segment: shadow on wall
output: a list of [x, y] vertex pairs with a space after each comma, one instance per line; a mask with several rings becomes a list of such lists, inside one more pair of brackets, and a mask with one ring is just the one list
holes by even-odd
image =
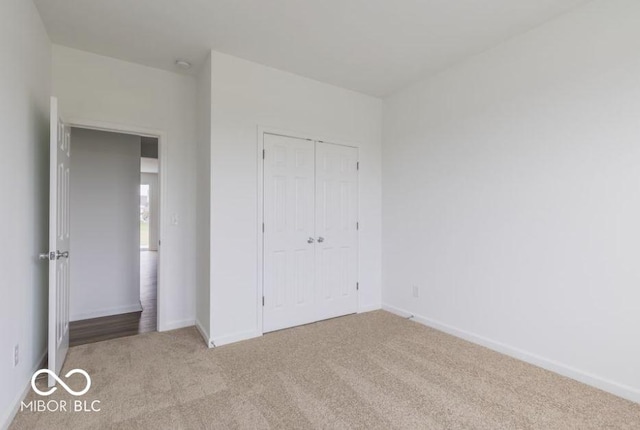
[[[30, 302], [32, 307], [31, 314], [34, 318], [31, 337], [34, 341], [34, 353], [38, 355], [43, 353], [47, 346], [48, 320], [48, 262], [39, 259], [39, 254], [49, 251], [48, 225], [49, 215], [49, 154], [50, 138], [48, 110], [39, 109], [37, 98], [31, 96], [29, 104], [29, 118], [35, 118], [37, 132], [32, 153], [32, 162], [36, 173], [35, 186], [31, 195], [33, 200], [34, 214], [35, 218], [32, 223], [35, 233], [33, 237], [33, 263], [35, 267], [32, 272], [31, 295], [34, 299]], [[39, 356], [34, 358], [39, 360]]]

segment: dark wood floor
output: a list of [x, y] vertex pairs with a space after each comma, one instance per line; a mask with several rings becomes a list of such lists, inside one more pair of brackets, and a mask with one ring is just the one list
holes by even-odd
[[157, 251], [141, 251], [140, 258], [140, 298], [143, 311], [76, 321], [70, 323], [70, 346], [74, 346], [143, 333], [157, 330]]

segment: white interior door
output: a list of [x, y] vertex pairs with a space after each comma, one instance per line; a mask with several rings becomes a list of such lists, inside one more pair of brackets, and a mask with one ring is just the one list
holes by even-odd
[[[51, 97], [50, 138], [50, 195], [49, 218], [49, 308], [48, 355], [48, 369], [58, 375], [65, 359], [69, 344], [69, 296], [70, 272], [69, 268], [70, 218], [70, 197], [69, 193], [70, 157], [70, 128], [63, 123], [59, 116], [57, 98]], [[50, 387], [56, 383], [54, 379], [50, 374], [48, 382]]]
[[263, 331], [267, 332], [308, 323], [316, 320], [314, 301], [314, 169], [314, 142], [308, 140], [264, 134], [264, 195], [263, 290]]
[[357, 306], [358, 218], [358, 152], [357, 148], [321, 142], [316, 142], [316, 149], [316, 286], [316, 304], [318, 320], [326, 319], [357, 312]]

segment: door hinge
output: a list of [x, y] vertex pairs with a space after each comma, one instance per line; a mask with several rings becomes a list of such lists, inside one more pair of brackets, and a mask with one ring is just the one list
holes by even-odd
[[266, 224], [262, 223], [262, 231], [264, 234], [265, 230], [265, 225]]
[[357, 170], [359, 170], [359, 162], [357, 162]]
[[359, 222], [356, 222], [356, 229], [359, 230]]
[[266, 151], [263, 149], [262, 153], [263, 159], [264, 160], [266, 156]]
[[265, 304], [265, 299], [263, 295], [262, 297], [262, 304], [263, 308]]
[[358, 292], [359, 288], [359, 282], [357, 282], [356, 285], [356, 289]]

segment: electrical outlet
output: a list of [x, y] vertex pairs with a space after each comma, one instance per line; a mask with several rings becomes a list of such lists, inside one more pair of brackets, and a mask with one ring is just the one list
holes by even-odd
[[412, 294], [414, 298], [418, 298], [419, 296], [419, 287], [417, 285], [413, 285], [412, 288]]
[[19, 344], [16, 344], [14, 347], [14, 367], [16, 367], [19, 363]]

